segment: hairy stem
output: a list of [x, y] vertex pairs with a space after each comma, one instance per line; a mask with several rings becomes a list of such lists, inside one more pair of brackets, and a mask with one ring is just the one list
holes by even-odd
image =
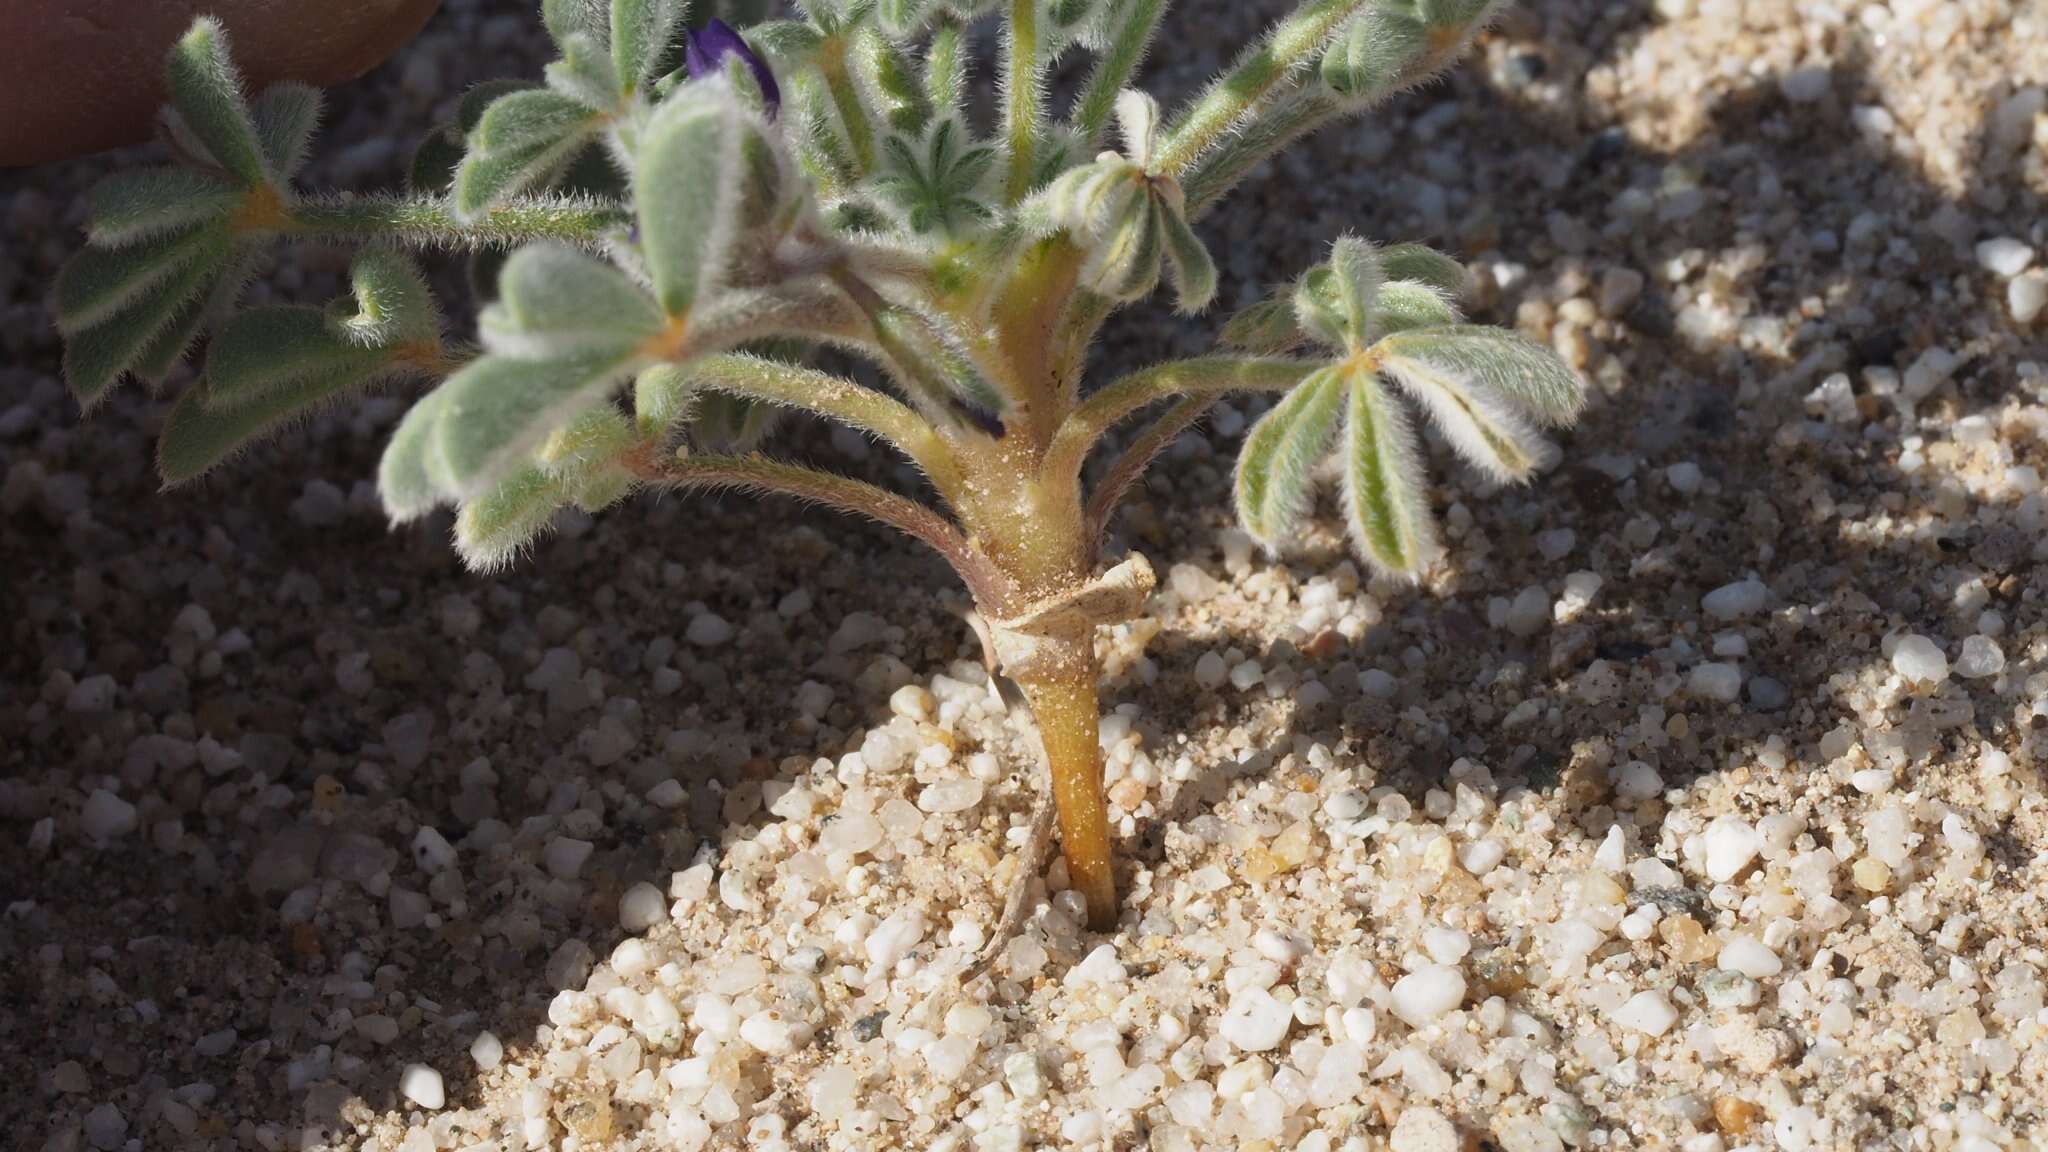
[[831, 38], [818, 54], [817, 64], [838, 117], [843, 126], [860, 174], [872, 172], [875, 160], [873, 136], [868, 113], [861, 103], [860, 97], [847, 65], [845, 40], [842, 35]]
[[1047, 758], [1060, 828], [1060, 837], [1072, 887], [1084, 896], [1090, 928], [1101, 932], [1114, 928], [1117, 916], [1117, 895], [1099, 744], [1098, 668], [1091, 634], [1076, 638], [1058, 669], [1019, 683], [1032, 709]]
[[756, 456], [737, 457], [704, 455], [649, 461], [634, 471], [646, 483], [679, 489], [733, 490], [789, 496], [881, 523], [922, 541], [948, 561], [979, 603], [1001, 604], [1015, 599], [1009, 583], [949, 522], [924, 505], [862, 481]]
[[1004, 389], [1015, 398], [1015, 412], [1006, 416], [1006, 424], [1041, 446], [1049, 443], [1067, 408], [1077, 382], [1058, 379], [1062, 367], [1054, 345], [1072, 297], [1085, 253], [1061, 234], [1034, 245], [1019, 258], [1012, 273], [995, 297], [992, 317], [998, 350], [1011, 375]]
[[1090, 538], [1099, 546], [1110, 519], [1126, 494], [1158, 455], [1180, 435], [1200, 420], [1220, 397], [1211, 393], [1185, 398], [1171, 407], [1137, 437], [1117, 456], [1089, 498], [1084, 516]]
[[1006, 41], [1002, 75], [1005, 132], [1008, 148], [1007, 173], [1005, 183], [1006, 203], [1021, 202], [1031, 187], [1043, 97], [1040, 70], [1043, 56], [1038, 17], [1040, 0], [1012, 0], [1009, 18], [1005, 25]]
[[1178, 116], [1156, 154], [1155, 171], [1178, 178], [1200, 155], [1277, 90], [1293, 82], [1300, 69], [1313, 61], [1332, 34], [1365, 4], [1367, 0], [1306, 0], [1226, 72], [1211, 83], [1208, 88]]
[[1101, 135], [1113, 111], [1116, 97], [1129, 83], [1143, 61], [1166, 4], [1166, 0], [1137, 0], [1125, 11], [1123, 21], [1113, 32], [1107, 49], [1091, 72], [1075, 105], [1073, 124], [1080, 134], [1083, 154], [1099, 146]]
[[956, 490], [961, 481], [959, 461], [935, 428], [918, 413], [893, 398], [849, 380], [816, 370], [751, 355], [732, 354], [709, 357], [689, 364], [688, 371], [694, 384], [740, 397], [805, 410], [879, 438], [903, 453], [943, 492]]
[[1355, 110], [1327, 91], [1307, 88], [1291, 92], [1194, 161], [1187, 169], [1182, 183], [1188, 219], [1199, 219], [1253, 167], [1330, 122], [1350, 114]]
[[1313, 363], [1283, 358], [1211, 357], [1165, 363], [1120, 378], [1093, 394], [1064, 421], [1044, 459], [1042, 476], [1074, 478], [1092, 447], [1103, 435], [1127, 417], [1154, 402], [1179, 394], [1214, 395], [1231, 391], [1285, 391], [1319, 367]]
[[583, 245], [593, 244], [609, 229], [630, 224], [631, 214], [623, 205], [585, 197], [532, 197], [501, 204], [469, 222], [456, 221], [450, 204], [442, 198], [373, 195], [310, 197], [290, 206], [283, 233], [302, 239], [358, 239], [391, 238], [419, 245], [465, 247], [507, 247], [534, 240], [555, 239]]

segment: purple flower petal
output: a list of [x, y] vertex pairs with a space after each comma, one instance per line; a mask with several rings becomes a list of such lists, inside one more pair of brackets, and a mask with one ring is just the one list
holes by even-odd
[[755, 54], [740, 35], [721, 20], [712, 19], [701, 29], [691, 34], [686, 48], [685, 63], [687, 75], [694, 79], [714, 74], [723, 67], [726, 56], [738, 56], [747, 66], [761, 90], [769, 116], [774, 117], [779, 108], [780, 94], [774, 75], [765, 62]]

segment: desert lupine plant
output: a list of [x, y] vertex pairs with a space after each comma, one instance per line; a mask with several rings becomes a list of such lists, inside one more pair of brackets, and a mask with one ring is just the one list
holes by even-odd
[[[993, 665], [1022, 689], [1042, 735], [1069, 873], [1098, 928], [1115, 921], [1116, 893], [1099, 763], [1097, 629], [1140, 613], [1153, 579], [1140, 555], [1102, 568], [1102, 540], [1112, 510], [1157, 453], [1225, 392], [1272, 392], [1280, 399], [1249, 431], [1238, 467], [1235, 503], [1249, 533], [1282, 548], [1310, 506], [1312, 474], [1334, 455], [1355, 549], [1379, 573], [1414, 577], [1437, 552], [1411, 401], [1457, 453], [1500, 481], [1526, 480], [1551, 454], [1536, 428], [1573, 420], [1581, 389], [1560, 362], [1509, 332], [1461, 323], [1462, 267], [1430, 249], [1343, 239], [1293, 286], [1227, 323], [1219, 354], [1158, 365], [1089, 389], [1085, 355], [1107, 316], [1166, 282], [1183, 313], [1201, 312], [1217, 294], [1217, 270], [1192, 224], [1252, 168], [1295, 139], [1429, 78], [1464, 50], [1499, 0], [1306, 0], [1170, 117], [1133, 85], [1165, 0], [804, 0], [800, 18], [686, 32], [683, 0], [548, 0], [541, 13], [559, 53], [539, 85], [484, 85], [461, 102], [460, 121], [421, 145], [407, 195], [319, 194], [294, 185], [320, 108], [316, 92], [288, 85], [246, 96], [217, 23], [200, 19], [169, 55], [175, 166], [119, 173], [93, 191], [90, 244], [63, 272], [55, 294], [71, 386], [90, 409], [125, 375], [157, 382], [207, 332], [202, 375], [175, 403], [162, 434], [159, 465], [168, 484], [193, 479], [271, 431], [338, 399], [387, 385], [424, 388], [384, 451], [377, 485], [395, 525], [453, 505], [455, 546], [476, 569], [505, 565], [567, 504], [595, 511], [639, 489], [737, 489], [795, 497], [888, 524], [937, 550], [971, 589]], [[909, 495], [754, 452], [765, 412], [804, 411], [882, 441], [921, 470], [929, 490]], [[275, 248], [301, 240], [358, 244], [348, 297], [326, 307], [234, 307], [241, 284]], [[475, 347], [451, 338], [410, 250], [469, 249], [481, 275]], [[997, 123], [975, 124], [966, 111], [971, 40], [983, 15], [999, 9]], [[1078, 96], [1056, 113], [1045, 80], [1056, 62], [1086, 53]], [[1087, 484], [1083, 468], [1110, 433], [1141, 414], [1146, 422]], [[872, 367], [858, 380], [809, 366], [827, 346]]]

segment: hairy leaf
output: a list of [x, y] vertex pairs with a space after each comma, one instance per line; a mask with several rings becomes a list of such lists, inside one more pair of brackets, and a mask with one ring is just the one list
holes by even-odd
[[635, 380], [633, 403], [637, 423], [642, 436], [652, 439], [664, 438], [691, 419], [701, 394], [692, 385], [687, 368], [665, 362], [642, 371]]
[[1148, 166], [1158, 137], [1161, 115], [1158, 104], [1152, 97], [1136, 89], [1126, 89], [1117, 96], [1114, 108], [1119, 130], [1124, 143], [1126, 156], [1133, 164], [1142, 169]]
[[167, 57], [166, 78], [171, 103], [186, 126], [218, 164], [246, 186], [275, 182], [243, 94], [240, 77], [230, 58], [225, 30], [217, 19], [200, 16], [174, 47]]
[[208, 348], [206, 364], [205, 406], [211, 410], [224, 411], [262, 402], [281, 389], [316, 379], [362, 380], [377, 370], [387, 357], [386, 352], [353, 344], [336, 333], [321, 309], [305, 307], [276, 306], [249, 309], [224, 322]]
[[614, 70], [622, 90], [630, 92], [650, 85], [660, 74], [672, 54], [686, 6], [685, 0], [613, 0], [611, 7], [611, 50]]
[[718, 286], [739, 225], [742, 127], [741, 114], [729, 88], [712, 82], [699, 82], [658, 109], [643, 134], [637, 186], [642, 240], [657, 299], [670, 316], [686, 315], [697, 298]]
[[1421, 244], [1403, 243], [1380, 248], [1379, 254], [1382, 271], [1388, 280], [1413, 281], [1435, 288], [1454, 300], [1463, 297], [1470, 289], [1470, 276], [1464, 266], [1449, 256]]
[[517, 470], [552, 432], [603, 397], [632, 370], [630, 361], [618, 356], [584, 355], [536, 361], [494, 356], [479, 357], [445, 382], [444, 415], [437, 425], [437, 445], [457, 493], [467, 498], [481, 494]]
[[717, 392], [708, 392], [702, 396], [691, 427], [693, 445], [704, 451], [727, 455], [741, 455], [755, 450], [770, 432], [779, 414], [775, 406]]
[[564, 45], [571, 36], [579, 34], [599, 36], [608, 34], [609, 24], [606, 15], [607, 4], [590, 0], [542, 0], [541, 7], [543, 23], [551, 38], [558, 48]]
[[277, 388], [253, 403], [217, 411], [206, 403], [204, 384], [188, 389], [171, 410], [158, 444], [158, 470], [167, 487], [186, 483], [225, 462], [254, 441], [269, 436], [298, 419], [304, 418], [325, 404], [352, 391], [362, 381], [340, 375], [310, 378]]
[[1370, 336], [1379, 336], [1416, 328], [1459, 324], [1461, 316], [1453, 300], [1438, 288], [1414, 281], [1392, 280], [1380, 286]]
[[1295, 316], [1293, 303], [1290, 298], [1274, 295], [1245, 308], [1226, 323], [1219, 337], [1224, 346], [1263, 355], [1277, 355], [1298, 348], [1306, 339]]
[[1389, 94], [1403, 78], [1405, 70], [1425, 55], [1430, 40], [1427, 26], [1413, 15], [1395, 10], [1391, 5], [1375, 4], [1353, 19], [1341, 30], [1324, 56], [1321, 69], [1322, 78], [1332, 90], [1343, 96], [1363, 103]]
[[[1421, 403], [1458, 454], [1498, 482], [1524, 481], [1552, 460], [1556, 451], [1536, 433], [1512, 398], [1476, 372], [1469, 348], [1446, 354], [1443, 347], [1425, 344], [1423, 352], [1386, 351], [1392, 342], [1403, 339], [1402, 333], [1382, 341], [1379, 359], [1383, 370]], [[1569, 375], [1559, 363], [1556, 371]]]
[[1240, 522], [1251, 536], [1270, 547], [1278, 547], [1291, 535], [1307, 506], [1313, 467], [1325, 456], [1344, 395], [1342, 376], [1335, 368], [1323, 368], [1307, 378], [1253, 426], [1239, 455], [1234, 497]]
[[1373, 568], [1386, 573], [1412, 577], [1419, 574], [1436, 552], [1433, 523], [1413, 431], [1401, 406], [1370, 372], [1353, 372], [1346, 382], [1348, 401], [1342, 463], [1342, 482], [1347, 523], [1355, 550]]
[[57, 276], [53, 295], [58, 331], [67, 335], [97, 325], [167, 279], [195, 264], [219, 264], [230, 251], [225, 228], [202, 226], [188, 231], [158, 235], [121, 248], [85, 247], [66, 263]]
[[457, 169], [454, 184], [454, 208], [459, 219], [471, 219], [510, 196], [552, 183], [595, 135], [601, 124], [601, 116], [576, 100], [547, 89], [526, 89], [503, 95], [490, 104], [469, 136], [469, 150]]
[[1458, 381], [1469, 390], [1495, 395], [1525, 411], [1543, 425], [1560, 428], [1575, 421], [1585, 398], [1579, 378], [1550, 350], [1508, 330], [1481, 325], [1456, 325], [1412, 330], [1388, 336], [1375, 349], [1386, 362], [1407, 362], [1413, 371]]
[[496, 353], [530, 359], [544, 359], [586, 354], [624, 356], [658, 335], [667, 321], [652, 299], [613, 265], [564, 245], [545, 243], [524, 247], [509, 257], [499, 278], [500, 301], [486, 310], [480, 319], [480, 332], [487, 347]]
[[152, 385], [162, 382], [182, 358], [206, 323], [223, 276], [217, 276], [212, 283], [183, 303], [156, 335], [135, 354], [129, 366], [130, 374]]
[[1346, 344], [1362, 344], [1367, 337], [1383, 278], [1383, 273], [1376, 248], [1368, 242], [1355, 237], [1345, 236], [1333, 243], [1330, 265], [1334, 278], [1332, 282], [1343, 310]]
[[226, 244], [220, 241], [221, 255], [191, 260], [124, 297], [118, 310], [100, 316], [95, 323], [74, 327], [65, 334], [64, 371], [68, 383], [83, 408], [89, 409], [99, 402], [126, 371], [143, 366], [155, 373], [160, 363], [163, 340], [176, 338], [166, 333], [189, 335], [195, 321], [194, 310], [200, 307], [220, 275]]
[[303, 84], [287, 82], [273, 85], [263, 91], [251, 105], [251, 116], [265, 160], [281, 184], [297, 174], [307, 157], [308, 148], [321, 114], [322, 98], [319, 90]]
[[505, 567], [550, 524], [555, 513], [568, 502], [560, 484], [535, 466], [527, 466], [463, 504], [455, 523], [455, 542], [458, 553], [473, 571], [491, 572]]
[[446, 390], [437, 388], [416, 400], [399, 423], [380, 458], [377, 483], [380, 499], [393, 525], [410, 522], [451, 501], [454, 493], [437, 478], [444, 471], [429, 457], [436, 449], [438, 423]]
[[604, 41], [593, 34], [577, 33], [569, 36], [561, 45], [562, 58], [545, 66], [544, 77], [549, 88], [595, 111], [605, 111], [617, 107], [623, 85], [614, 68], [612, 55]]
[[597, 512], [622, 497], [634, 487], [637, 480], [622, 461], [641, 444], [626, 416], [615, 405], [603, 402], [576, 417], [547, 438], [537, 455], [541, 468], [558, 483], [567, 499], [587, 512]]
[[1293, 296], [1293, 307], [1297, 323], [1311, 338], [1336, 349], [1346, 346], [1349, 312], [1342, 285], [1336, 272], [1327, 263], [1310, 268], [1298, 281]]
[[341, 335], [363, 347], [389, 347], [408, 340], [427, 340], [439, 337], [439, 317], [424, 277], [411, 258], [393, 249], [372, 246], [358, 253], [351, 267], [352, 313], [340, 323]]
[[241, 192], [219, 177], [185, 168], [153, 167], [113, 172], [96, 183], [88, 194], [91, 244], [102, 249], [116, 247], [178, 231], [209, 220], [224, 219], [240, 202]]
[[878, 0], [876, 7], [877, 18], [883, 30], [893, 37], [900, 39], [909, 39], [923, 30], [936, 6], [934, 0]]
[[1161, 205], [1159, 214], [1168, 262], [1168, 270], [1176, 292], [1178, 310], [1185, 314], [1196, 313], [1205, 308], [1214, 297], [1217, 286], [1217, 271], [1206, 249], [1181, 214], [1169, 206]]

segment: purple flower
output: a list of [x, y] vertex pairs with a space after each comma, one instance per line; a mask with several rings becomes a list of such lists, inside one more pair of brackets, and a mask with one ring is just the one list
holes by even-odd
[[761, 90], [769, 117], [773, 118], [778, 111], [780, 96], [778, 86], [771, 70], [736, 31], [722, 21], [714, 18], [701, 29], [691, 34], [686, 49], [685, 64], [688, 77], [694, 79], [717, 73], [723, 66], [726, 57], [736, 55], [745, 63]]

